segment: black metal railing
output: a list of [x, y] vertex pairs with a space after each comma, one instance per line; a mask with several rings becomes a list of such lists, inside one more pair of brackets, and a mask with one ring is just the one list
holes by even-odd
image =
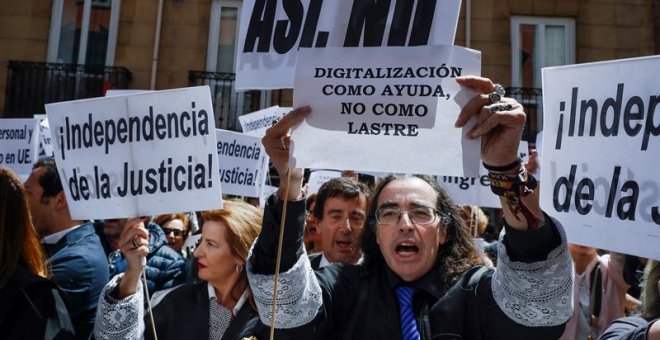
[[130, 71], [123, 67], [98, 66], [56, 63], [31, 62], [10, 60], [8, 64], [8, 69], [4, 113], [5, 118], [31, 117], [35, 114], [45, 113], [45, 104], [63, 101], [103, 96], [108, 89], [128, 89], [132, 76]]
[[536, 136], [539, 130], [539, 126], [542, 126], [543, 109], [542, 94], [542, 88], [531, 88], [509, 87], [506, 90], [507, 96], [515, 99], [523, 105], [527, 118], [525, 129], [523, 135], [523, 139], [533, 144], [535, 143]]
[[216, 127], [229, 130], [237, 131], [241, 131], [238, 116], [259, 110], [262, 106], [281, 105], [282, 101], [282, 90], [270, 91], [270, 99], [267, 103], [263, 103], [262, 97], [266, 92], [257, 90], [241, 92], [237, 92], [235, 88], [235, 73], [210, 72], [200, 71], [189, 71], [188, 78], [189, 82], [189, 86], [195, 86], [208, 85], [210, 88], [214, 109]]

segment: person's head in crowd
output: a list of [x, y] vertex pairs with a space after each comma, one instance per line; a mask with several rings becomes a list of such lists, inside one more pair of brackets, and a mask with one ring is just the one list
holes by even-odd
[[[199, 244], [194, 253], [198, 261], [199, 279], [210, 282], [219, 292], [240, 295], [247, 286], [247, 278], [245, 270], [245, 265], [250, 247], [260, 232], [263, 215], [261, 210], [243, 201], [225, 200], [222, 209], [202, 212], [201, 216], [203, 221], [202, 232], [202, 237]], [[231, 288], [231, 292], [226, 291]]]
[[25, 268], [35, 275], [43, 277], [47, 277], [47, 269], [45, 263], [45, 258], [38, 240], [31, 218], [26, 197], [26, 193], [21, 180], [14, 172], [7, 168], [0, 166], [0, 288], [4, 285], [18, 266]]
[[161, 226], [166, 235], [169, 246], [178, 252], [180, 252], [187, 237], [190, 229], [188, 217], [182, 213], [177, 213], [175, 214], [166, 214], [155, 216], [153, 222]]
[[319, 230], [321, 234], [321, 248], [323, 255], [330, 263], [337, 262], [347, 264], [355, 264], [361, 256], [359, 241], [366, 217], [365, 211], [367, 202], [368, 190], [366, 186], [351, 178], [341, 177], [331, 179], [320, 187], [313, 212], [314, 216], [318, 223]]
[[306, 202], [306, 208], [304, 240], [305, 245], [308, 253], [315, 253], [321, 251], [321, 235], [318, 229], [318, 222], [315, 217], [313, 212], [316, 202], [317, 197], [317, 193], [312, 193], [314, 194], [309, 195]]
[[105, 219], [103, 226], [103, 233], [110, 246], [113, 250], [118, 250], [120, 247], [119, 241], [123, 230], [125, 225], [128, 220], [127, 218], [115, 218], [113, 219]]
[[582, 274], [591, 261], [598, 256], [598, 252], [597, 248], [591, 247], [570, 243], [569, 244], [569, 251], [575, 265], [575, 269], [577, 274]]
[[647, 319], [658, 318], [660, 317], [660, 261], [654, 260], [648, 260], [644, 273], [644, 280], [643, 282], [641, 299], [642, 301], [641, 316]]
[[256, 207], [260, 207], [260, 198], [256, 197], [249, 197], [246, 199], [247, 203], [248, 203]]
[[475, 237], [479, 237], [484, 234], [488, 225], [489, 219], [480, 207], [473, 205], [461, 205], [460, 207], [462, 211], [461, 215], [465, 220], [471, 233]]
[[74, 226], [80, 224], [80, 221], [72, 221], [70, 215], [68, 205], [54, 158], [50, 157], [39, 160], [33, 167], [33, 169], [25, 184], [28, 200], [33, 223], [40, 237], [43, 237], [51, 234]]
[[461, 274], [475, 265], [484, 264], [483, 259], [475, 247], [472, 236], [463, 219], [459, 218], [460, 210], [432, 178], [426, 176], [406, 175], [390, 175], [382, 180], [375, 189], [368, 208], [366, 225], [362, 238], [362, 246], [364, 253], [364, 262], [367, 267], [376, 268], [385, 264], [404, 281], [411, 282], [420, 278], [435, 268], [441, 287], [447, 288]]

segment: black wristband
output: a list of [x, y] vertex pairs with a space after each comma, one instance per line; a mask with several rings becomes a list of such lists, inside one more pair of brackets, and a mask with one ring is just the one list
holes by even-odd
[[501, 166], [493, 166], [489, 165], [482, 161], [483, 167], [489, 171], [499, 172], [503, 172], [513, 170], [517, 168], [518, 166], [522, 164], [522, 160], [519, 156], [513, 163], [507, 165]]

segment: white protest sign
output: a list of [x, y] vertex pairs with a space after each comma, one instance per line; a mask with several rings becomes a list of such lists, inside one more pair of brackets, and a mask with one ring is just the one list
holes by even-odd
[[308, 194], [317, 193], [321, 186], [326, 182], [332, 179], [341, 177], [341, 172], [334, 170], [316, 170], [310, 172], [309, 178], [307, 183], [308, 189]]
[[264, 136], [266, 129], [272, 126], [273, 121], [282, 117], [292, 109], [291, 107], [285, 107], [274, 106], [247, 114], [238, 117], [242, 130], [244, 134], [262, 137]]
[[110, 89], [105, 92], [105, 97], [120, 96], [130, 95], [137, 94], [141, 94], [154, 92], [156, 91], [148, 90], [127, 89]]
[[[499, 197], [494, 194], [490, 187], [490, 182], [488, 176], [488, 172], [481, 164], [479, 172], [479, 177], [451, 176], [438, 176], [438, 182], [446, 191], [456, 204], [463, 204], [476, 205], [482, 207], [497, 208], [501, 208], [501, 203]], [[529, 158], [528, 145], [527, 141], [521, 141], [519, 147], [519, 155], [523, 163], [527, 162]]]
[[54, 143], [56, 160], [71, 214], [74, 219], [98, 219], [153, 215], [172, 212], [217, 209], [221, 207], [221, 193], [219, 179], [213, 111], [208, 87], [204, 86], [126, 96], [116, 96], [51, 104], [45, 105]]
[[193, 235], [189, 235], [184, 242], [182, 249], [183, 249], [189, 254], [193, 254], [197, 246], [197, 245], [200, 240], [202, 236], [202, 234], [197, 234]]
[[460, 176], [477, 174], [480, 155], [480, 140], [468, 140], [464, 137], [472, 123], [462, 129], [453, 126], [462, 106], [477, 94], [473, 90], [460, 87], [454, 78], [461, 75], [480, 75], [480, 52], [454, 46], [422, 46], [416, 47], [353, 49], [330, 48], [301, 50], [298, 60], [294, 93], [294, 107], [310, 105], [313, 112], [292, 133], [292, 165], [298, 167], [336, 169], [349, 169], [360, 172], [389, 172]]
[[321, 0], [244, 0], [242, 3], [236, 65], [236, 89], [273, 89], [293, 87], [295, 63], [299, 48], [406, 46], [433, 45], [453, 45], [460, 9], [460, 0], [389, 1], [357, 0], [325, 1]]
[[269, 159], [261, 143], [260, 137], [246, 135], [239, 133], [220, 129], [216, 129], [217, 147], [217, 151], [220, 175], [220, 180], [222, 184], [223, 193], [241, 196], [254, 197], [260, 197], [268, 169]]
[[35, 161], [43, 157], [53, 157], [54, 153], [51, 136], [50, 129], [47, 118], [46, 114], [33, 115], [36, 124], [35, 131], [36, 136], [33, 139], [33, 148], [35, 156]]
[[656, 76], [660, 68], [660, 56], [647, 57], [543, 69], [544, 130], [541, 199], [542, 208], [565, 226], [569, 242], [660, 260], [660, 156], [660, 79]]
[[0, 119], [0, 166], [8, 167], [24, 180], [31, 174], [34, 154], [33, 143], [35, 124], [34, 120], [30, 118], [24, 119], [20, 117], [15, 119]]

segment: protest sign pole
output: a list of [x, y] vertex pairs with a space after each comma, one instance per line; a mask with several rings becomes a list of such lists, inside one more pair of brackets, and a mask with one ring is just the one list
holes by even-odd
[[151, 324], [154, 340], [159, 340], [158, 339], [155, 326], [155, 321], [153, 316], [153, 312], [148, 287], [146, 275], [146, 273], [144, 269], [146, 266], [146, 257], [142, 256], [142, 266], [143, 264], [142, 274], [144, 282], [146, 297]]
[[[285, 218], [287, 213], [287, 209], [288, 197], [284, 199], [283, 205], [283, 209], [280, 224], [279, 236], [277, 250], [276, 262], [273, 293], [272, 311], [270, 331], [270, 340], [274, 340], [275, 322], [276, 305], [277, 295], [277, 290], [281, 258], [283, 241], [284, 234], [284, 230]], [[287, 171], [285, 187], [285, 191], [284, 192], [288, 194], [290, 181], [290, 172], [291, 170], [290, 167]]]

